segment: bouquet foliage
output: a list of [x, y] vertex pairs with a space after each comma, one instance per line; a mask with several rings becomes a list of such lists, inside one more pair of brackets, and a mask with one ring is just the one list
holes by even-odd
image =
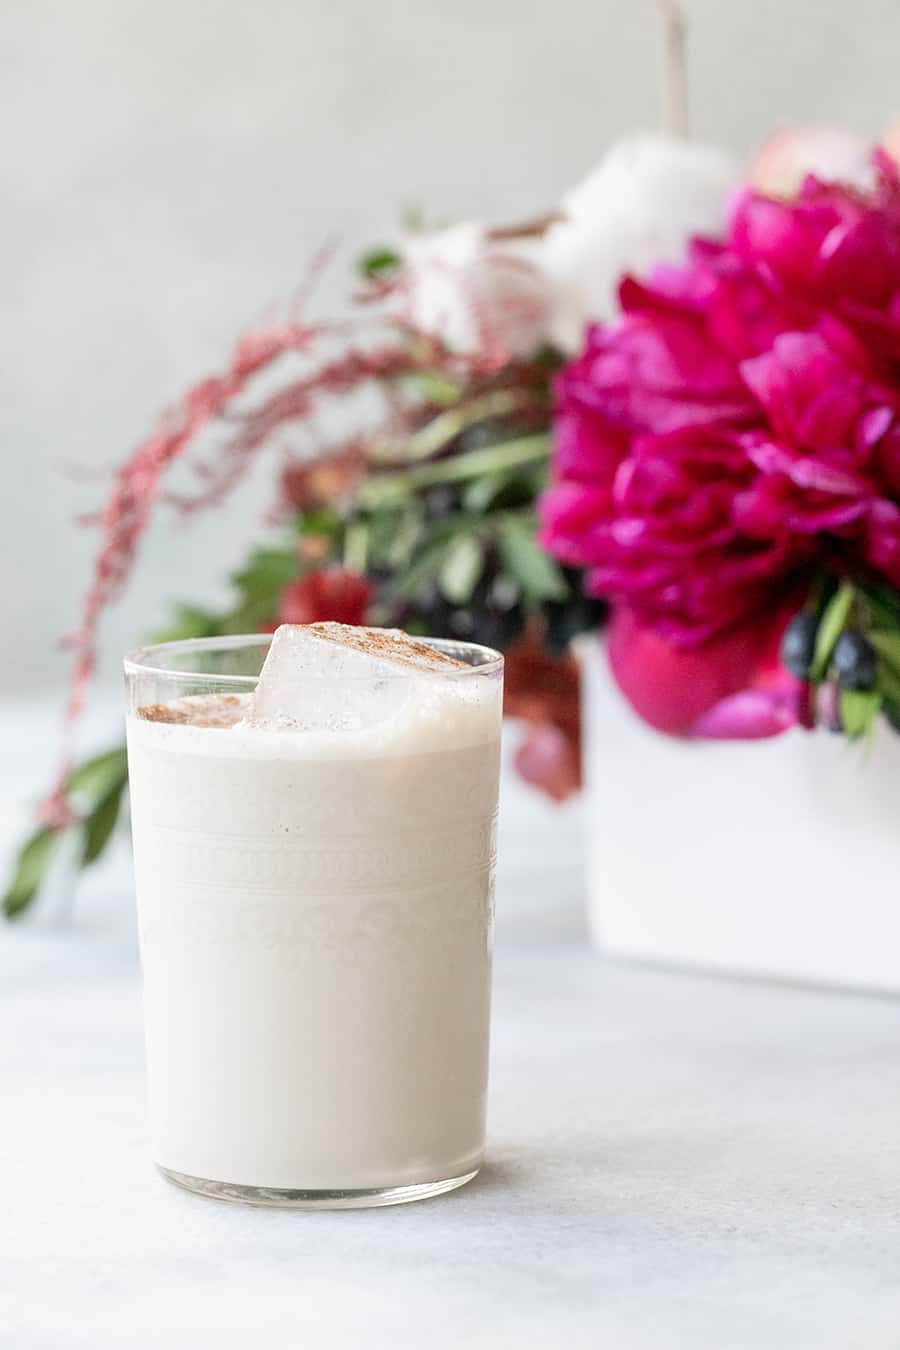
[[[97, 524], [100, 544], [80, 626], [69, 641], [76, 657], [67, 721], [79, 713], [93, 668], [98, 621], [127, 581], [151, 513], [161, 503], [184, 515], [217, 505], [262, 453], [277, 454], [276, 485], [263, 541], [231, 576], [231, 602], [218, 609], [182, 602], [156, 639], [197, 638], [328, 619], [478, 640], [507, 652], [507, 709], [526, 724], [516, 759], [520, 772], [560, 801], [578, 786], [578, 677], [570, 640], [609, 618], [607, 649], [614, 675], [635, 711], [662, 732], [694, 737], [764, 737], [819, 723], [859, 739], [881, 722], [900, 728], [900, 176], [884, 151], [832, 182], [821, 137], [814, 143], [818, 174], [785, 183], [785, 144], [768, 149], [757, 165], [756, 183], [729, 197], [738, 177], [728, 157], [716, 150], [651, 137], [620, 145], [553, 213], [519, 228], [494, 230], [472, 223], [401, 239], [364, 257], [349, 319], [328, 323], [308, 320], [309, 295], [283, 320], [257, 328], [241, 339], [224, 371], [196, 383], [121, 466]], [[67, 762], [19, 859], [3, 903], [9, 916], [26, 911], [65, 840], [86, 866], [103, 853], [126, 795], [125, 751], [118, 747], [77, 766]], [[194, 469], [194, 490], [173, 494], [166, 472], [179, 461]]]

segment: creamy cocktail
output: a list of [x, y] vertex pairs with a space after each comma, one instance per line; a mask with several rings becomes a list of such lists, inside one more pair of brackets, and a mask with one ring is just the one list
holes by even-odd
[[222, 671], [262, 657], [258, 639], [150, 648], [129, 660], [129, 761], [145, 1004], [149, 1092], [156, 1161], [174, 1180], [209, 1193], [251, 1201], [294, 1204], [385, 1203], [437, 1193], [465, 1181], [477, 1170], [483, 1149], [490, 991], [490, 943], [502, 666], [493, 652], [451, 644], [428, 646], [378, 632], [329, 626], [279, 630], [260, 683]]

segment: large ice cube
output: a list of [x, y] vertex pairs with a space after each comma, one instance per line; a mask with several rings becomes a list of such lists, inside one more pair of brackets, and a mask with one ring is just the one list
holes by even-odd
[[248, 722], [263, 729], [308, 730], [359, 730], [396, 717], [409, 701], [415, 675], [429, 677], [458, 667], [462, 664], [398, 631], [355, 627], [333, 623], [306, 625], [283, 625], [276, 630], [252, 700]]

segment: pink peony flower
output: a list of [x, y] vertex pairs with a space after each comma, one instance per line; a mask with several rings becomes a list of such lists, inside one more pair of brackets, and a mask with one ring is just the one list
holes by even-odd
[[668, 734], [714, 738], [758, 739], [778, 734], [791, 726], [809, 722], [806, 687], [786, 671], [778, 659], [778, 647], [790, 610], [786, 608], [711, 639], [701, 647], [680, 648], [637, 620], [633, 610], [624, 605], [613, 610], [607, 636], [607, 652], [614, 678], [636, 712], [653, 727]]
[[[610, 654], [615, 672], [638, 710], [664, 730], [705, 734], [757, 734], [797, 721], [796, 690], [766, 690], [765, 696], [743, 697], [757, 686], [757, 670], [749, 649], [791, 592], [816, 566], [875, 574], [900, 587], [900, 178], [894, 162], [876, 155], [877, 183], [871, 192], [807, 179], [796, 200], [783, 202], [746, 189], [735, 202], [724, 242], [694, 241], [684, 265], [659, 267], [644, 284], [626, 278], [620, 289], [623, 314], [616, 323], [590, 329], [584, 351], [558, 377], [554, 481], [542, 503], [542, 541], [565, 563], [586, 568], [588, 589], [611, 600], [633, 628], [624, 648], [614, 623]], [[657, 690], [666, 685], [665, 664], [652, 642], [664, 645], [691, 691], [659, 710]], [[636, 650], [637, 634], [645, 647], [646, 669], [621, 652]]]

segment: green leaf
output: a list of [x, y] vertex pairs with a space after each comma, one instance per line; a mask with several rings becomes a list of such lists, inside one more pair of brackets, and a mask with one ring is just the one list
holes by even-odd
[[216, 614], [201, 607], [180, 603], [176, 603], [173, 620], [171, 624], [154, 635], [154, 642], [163, 642], [216, 636], [221, 630], [221, 620]]
[[858, 584], [858, 590], [863, 597], [875, 623], [893, 629], [900, 627], [900, 594], [889, 585], [870, 581]]
[[87, 760], [72, 771], [66, 783], [66, 794], [78, 798], [85, 798], [88, 805], [95, 804], [117, 783], [122, 782], [127, 775], [127, 759], [125, 747], [121, 746]]
[[533, 465], [487, 474], [468, 483], [463, 490], [462, 501], [466, 510], [482, 513], [488, 510], [533, 504], [546, 485], [546, 467], [542, 462]]
[[261, 592], [271, 593], [276, 592], [296, 576], [298, 571], [298, 561], [296, 553], [290, 549], [259, 548], [253, 551], [250, 558], [244, 567], [232, 574], [230, 581], [245, 596], [257, 597]]
[[868, 634], [868, 640], [882, 659], [886, 663], [895, 671], [900, 673], [900, 632], [890, 632], [874, 630]]
[[86, 867], [98, 859], [109, 841], [118, 819], [127, 778], [123, 776], [120, 781], [114, 783], [87, 817], [83, 826], [84, 833], [81, 860], [81, 866]]
[[877, 686], [886, 697], [893, 702], [900, 703], [900, 672], [881, 658], [878, 663]]
[[[518, 395], [511, 390], [494, 390], [466, 401], [455, 401], [444, 411], [433, 415], [416, 431], [406, 438], [404, 459], [413, 463], [428, 460], [447, 447], [467, 430], [479, 425], [487, 432], [494, 425], [502, 435], [504, 419], [516, 411]], [[462, 456], [456, 455], [453, 462], [459, 462]], [[502, 445], [506, 441], [500, 440], [497, 444]]]
[[[72, 771], [66, 782], [66, 792], [74, 801], [76, 806], [87, 813], [82, 829], [84, 833], [81, 863], [87, 865], [98, 857], [107, 843], [118, 814], [127, 780], [127, 760], [125, 747], [117, 747], [85, 761]], [[70, 829], [54, 830], [49, 827], [42, 827], [30, 836], [19, 853], [15, 873], [1, 904], [7, 917], [15, 917], [24, 912], [33, 901], [45, 879], [61, 840], [71, 834]]]
[[395, 577], [391, 589], [393, 595], [404, 598], [414, 597], [424, 585], [437, 577], [441, 569], [450, 541], [444, 537], [431, 541], [423, 547], [406, 570]]
[[13, 877], [2, 901], [3, 912], [9, 918], [19, 917], [33, 901], [50, 867], [63, 832], [55, 831], [48, 826], [43, 826], [29, 837], [19, 852]]
[[882, 700], [882, 696], [879, 690], [861, 691], [845, 690], [840, 692], [840, 708], [841, 718], [845, 732], [850, 739], [858, 739], [871, 734]]
[[272, 620], [277, 614], [280, 593], [283, 587], [300, 574], [299, 558], [293, 549], [280, 549], [262, 548], [254, 551], [244, 568], [232, 574], [231, 580], [239, 595], [238, 605], [222, 620], [221, 631], [227, 634], [258, 631], [260, 626]]
[[382, 555], [387, 566], [393, 571], [398, 571], [409, 565], [426, 538], [427, 528], [424, 513], [419, 503], [413, 501], [407, 509], [393, 518], [399, 521], [394, 530], [393, 537], [388, 540]]
[[441, 590], [451, 604], [462, 605], [469, 600], [482, 573], [484, 564], [483, 546], [474, 534], [461, 534], [449, 545], [440, 570], [439, 582]]
[[364, 520], [357, 520], [348, 526], [344, 539], [344, 566], [354, 572], [362, 573], [366, 571], [368, 559], [369, 531], [368, 523]]
[[849, 616], [854, 596], [853, 586], [845, 582], [839, 588], [826, 607], [817, 631], [811, 674], [813, 680], [821, 680], [827, 672], [835, 644], [844, 628]]
[[368, 529], [368, 562], [370, 567], [387, 567], [392, 570], [405, 564], [409, 559], [421, 533], [420, 522], [416, 514], [403, 510], [391, 510], [387, 509], [366, 517]]
[[461, 384], [436, 371], [415, 371], [401, 377], [402, 384], [409, 387], [427, 402], [441, 406], [451, 406], [460, 400], [464, 391]]
[[466, 510], [481, 513], [485, 512], [509, 481], [509, 474], [498, 473], [482, 477], [471, 482], [465, 488], [461, 499]]
[[359, 271], [365, 277], [378, 277], [397, 268], [402, 262], [401, 256], [393, 249], [384, 246], [371, 249], [362, 255], [358, 262]]
[[459, 536], [476, 534], [484, 525], [484, 518], [480, 515], [459, 513], [424, 529], [420, 528], [420, 517], [416, 514], [418, 546], [413, 549], [408, 563], [397, 565], [390, 588], [390, 594], [397, 599], [415, 597], [425, 583], [438, 578], [448, 548]]
[[303, 535], [332, 536], [338, 533], [341, 525], [341, 518], [332, 507], [322, 506], [303, 511], [297, 515], [297, 527]]
[[239, 635], [264, 631], [266, 625], [274, 621], [276, 617], [277, 602], [260, 598], [240, 605], [227, 616], [222, 625], [222, 635]]
[[490, 472], [510, 469], [537, 462], [546, 463], [549, 451], [549, 439], [546, 434], [542, 434], [509, 440], [445, 458], [433, 463], [427, 463], [410, 470], [408, 476], [414, 488], [423, 488], [440, 484], [469, 480]]
[[558, 566], [540, 547], [529, 524], [513, 517], [506, 517], [500, 525], [499, 544], [502, 560], [508, 571], [519, 584], [526, 600], [536, 603], [547, 600], [562, 600], [570, 593], [564, 577]]
[[894, 732], [900, 733], [900, 699], [889, 698], [884, 700], [882, 707], [883, 713], [886, 720]]
[[374, 475], [361, 485], [358, 495], [358, 505], [365, 510], [376, 511], [401, 508], [415, 489], [415, 484], [410, 481], [410, 476], [405, 470]]

